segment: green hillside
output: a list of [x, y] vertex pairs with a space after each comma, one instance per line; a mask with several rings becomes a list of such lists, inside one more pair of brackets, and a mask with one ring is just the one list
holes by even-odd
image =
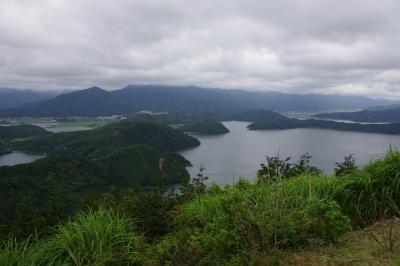
[[18, 125], [14, 126], [0, 126], [0, 140], [4, 141], [8, 141], [14, 139], [21, 139], [33, 137], [38, 136], [44, 136], [51, 135], [52, 133], [38, 126], [32, 125]]
[[168, 126], [132, 120], [125, 120], [119, 122], [111, 123], [101, 127], [92, 130], [75, 132], [65, 132], [39, 137], [25, 141], [14, 142], [15, 149], [33, 152], [45, 153], [51, 155], [69, 155], [90, 156], [102, 154], [108, 154], [112, 152], [116, 149], [136, 144], [143, 144], [151, 146], [163, 151], [175, 151], [186, 148], [200, 145], [198, 140]]
[[[93, 160], [85, 157], [49, 157], [27, 164], [0, 167], [0, 217], [7, 217], [6, 221], [1, 220], [2, 228], [0, 235], [4, 235], [13, 232], [17, 235], [23, 235], [36, 227], [42, 232], [43, 226], [51, 225], [56, 221], [71, 214], [75, 210], [83, 207], [89, 202], [94, 202], [102, 199], [102, 194], [113, 188], [119, 190], [129, 187], [142, 188], [148, 186], [155, 186], [179, 183], [184, 183], [188, 180], [189, 175], [185, 168], [188, 163], [183, 157], [177, 154], [163, 153], [152, 147], [143, 145], [136, 145], [114, 151], [110, 155]], [[55, 211], [52, 218], [44, 213]]]
[[229, 133], [229, 131], [221, 122], [207, 121], [203, 121], [199, 122], [191, 123], [178, 127], [178, 130], [185, 132], [197, 134], [202, 135], [212, 135]]

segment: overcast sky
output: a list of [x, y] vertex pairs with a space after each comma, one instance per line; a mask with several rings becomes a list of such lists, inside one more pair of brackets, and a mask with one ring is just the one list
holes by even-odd
[[212, 87], [266, 90], [301, 93], [343, 93], [369, 95], [375, 97], [400, 98], [400, 0], [291, 0], [242, 0], [158, 0], [0, 0], [0, 87], [34, 88], [39, 89], [76, 89], [96, 85], [106, 89], [116, 89], [131, 84], [145, 83], [179, 85], [194, 85]]

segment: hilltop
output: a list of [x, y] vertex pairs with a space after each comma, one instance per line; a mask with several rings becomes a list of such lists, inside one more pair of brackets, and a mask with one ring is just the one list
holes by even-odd
[[229, 131], [221, 122], [207, 121], [199, 121], [201, 122], [197, 122], [191, 123], [178, 127], [178, 130], [185, 132], [202, 135], [213, 135], [229, 133]]
[[14, 126], [0, 126], [0, 140], [5, 141], [7, 141], [13, 139], [21, 138], [21, 139], [34, 137], [39, 136], [46, 136], [51, 134], [52, 133], [38, 126], [32, 125], [16, 125]]

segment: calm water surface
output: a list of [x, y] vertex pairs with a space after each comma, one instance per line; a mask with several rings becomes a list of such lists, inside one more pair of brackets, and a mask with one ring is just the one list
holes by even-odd
[[37, 155], [29, 154], [21, 152], [13, 152], [8, 154], [2, 155], [0, 157], [0, 166], [10, 166], [18, 164], [29, 163], [36, 160], [45, 157], [42, 155]]
[[194, 165], [188, 169], [192, 176], [196, 174], [201, 166], [205, 166], [205, 174], [210, 177], [210, 183], [214, 181], [221, 184], [230, 184], [242, 176], [253, 180], [257, 170], [267, 155], [275, 155], [279, 154], [283, 157], [292, 156], [296, 161], [301, 154], [308, 152], [313, 155], [312, 163], [321, 168], [327, 173], [332, 173], [335, 162], [342, 161], [344, 155], [353, 154], [356, 158], [356, 162], [361, 165], [383, 154], [391, 145], [400, 147], [400, 136], [380, 134], [372, 134], [320, 129], [302, 129], [259, 131], [250, 131], [245, 128], [249, 123], [233, 121], [223, 123], [231, 132], [227, 134], [214, 136], [196, 136], [201, 142], [201, 146], [181, 152], [181, 154]]

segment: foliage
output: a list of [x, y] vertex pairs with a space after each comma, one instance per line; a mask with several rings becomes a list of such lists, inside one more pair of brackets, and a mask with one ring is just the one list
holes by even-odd
[[341, 162], [336, 162], [335, 164], [336, 166], [334, 170], [336, 176], [342, 176], [350, 173], [354, 171], [358, 170], [358, 168], [355, 162], [355, 159], [352, 154], [345, 156], [343, 161]]
[[291, 157], [288, 157], [282, 160], [279, 155], [277, 156], [266, 156], [266, 164], [262, 163], [257, 173], [257, 182], [272, 181], [277, 181], [281, 179], [291, 178], [302, 175], [315, 175], [322, 174], [322, 170], [321, 170], [316, 167], [311, 165], [310, 162], [312, 157], [310, 154], [306, 153], [301, 156], [297, 163], [290, 163]]
[[175, 216], [175, 231], [158, 245], [160, 256], [173, 264], [182, 265], [189, 265], [197, 261], [199, 265], [222, 264], [239, 259], [242, 264], [249, 264], [253, 254], [275, 248], [289, 248], [303, 246], [315, 241], [323, 243], [335, 241], [344, 233], [350, 229], [349, 221], [336, 203], [319, 199], [312, 193], [298, 195], [294, 185], [275, 183], [245, 186], [242, 182], [239, 187], [234, 187], [218, 192], [214, 192], [195, 199], [191, 203], [185, 204]]

